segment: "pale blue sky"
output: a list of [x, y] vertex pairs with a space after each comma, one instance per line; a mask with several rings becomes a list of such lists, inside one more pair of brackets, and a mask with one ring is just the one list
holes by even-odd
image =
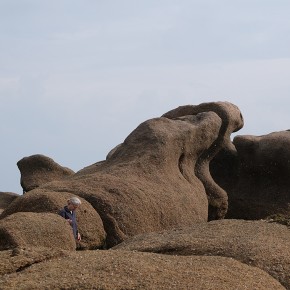
[[153, 117], [157, 117], [179, 105], [194, 104], [211, 101], [229, 101], [237, 104], [245, 117], [245, 127], [237, 133], [260, 135], [290, 128], [290, 0], [284, 0], [158, 0], [137, 1], [133, 0], [90, 0], [0, 0], [0, 116], [1, 144], [0, 191], [22, 192], [19, 182], [20, 175], [16, 164], [21, 158], [35, 154], [43, 154], [52, 158], [58, 163], [76, 171], [99, 160], [103, 160], [110, 149], [122, 142], [131, 131], [142, 122]]

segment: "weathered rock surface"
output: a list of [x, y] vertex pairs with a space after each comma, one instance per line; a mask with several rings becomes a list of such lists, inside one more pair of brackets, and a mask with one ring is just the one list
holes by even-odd
[[[106, 160], [88, 166], [76, 173], [62, 167], [49, 158], [42, 155], [34, 155], [20, 161], [21, 180], [24, 191], [29, 191], [23, 196], [19, 196], [3, 206], [4, 211], [0, 216], [0, 289], [9, 289], [141, 289], [286, 289], [290, 289], [290, 233], [288, 227], [264, 221], [224, 220], [205, 222], [214, 219], [221, 219], [225, 216], [249, 219], [257, 219], [279, 214], [289, 217], [290, 131], [277, 132], [262, 136], [237, 136], [232, 143], [229, 135], [243, 126], [243, 119], [238, 108], [227, 101], [180, 107], [165, 114], [160, 118], [151, 119], [139, 125], [122, 143], [108, 153]], [[83, 238], [80, 249], [93, 249], [105, 247], [105, 237], [108, 248], [118, 244], [110, 250], [76, 251], [71, 229], [65, 220], [56, 214], [66, 203], [67, 199], [74, 195], [79, 196], [83, 202], [78, 211], [79, 228]]]
[[70, 225], [61, 217], [55, 214], [47, 213], [42, 213], [23, 212], [19, 213], [16, 213], [0, 220], [0, 250], [28, 247], [45, 247], [66, 250], [75, 250], [76, 245]]
[[[0, 217], [0, 219], [17, 212], [48, 212], [57, 214], [67, 203], [67, 200], [73, 195], [67, 192], [58, 192], [48, 191], [38, 188], [19, 197], [4, 210]], [[83, 204], [77, 209], [77, 217], [79, 232], [81, 233], [82, 239], [78, 247], [84, 249], [92, 249], [104, 247], [106, 236], [101, 218], [92, 206], [84, 199], [80, 198]]]
[[0, 251], [0, 282], [1, 280], [1, 275], [6, 275], [12, 273], [19, 272], [29, 267], [34, 264], [44, 261], [43, 262], [53, 259], [58, 258], [69, 255], [69, 253], [72, 251], [62, 250], [58, 248], [36, 247], [28, 248], [30, 247], [17, 247], [19, 248], [14, 248], [10, 250], [4, 250]]
[[285, 289], [280, 283], [265, 272], [257, 268], [246, 265], [230, 258], [220, 257], [202, 257], [196, 256], [188, 257], [161, 255], [150, 253], [144, 253], [121, 251], [86, 251], [72, 253], [67, 256], [36, 264], [29, 268], [17, 273], [0, 277], [1, 289], [111, 289], [194, 289], [198, 290], [205, 289], [221, 289], [225, 290], [240, 289], [247, 289], [274, 290]]
[[114, 250], [125, 250], [150, 252], [174, 255], [195, 255], [218, 256], [231, 257], [246, 264], [257, 267], [265, 271], [278, 280], [288, 289], [290, 289], [290, 232], [287, 227], [279, 224], [262, 221], [226, 220], [219, 220], [206, 223], [200, 223], [188, 228], [178, 229], [140, 235], [131, 238], [112, 248]]
[[51, 181], [65, 178], [74, 174], [74, 171], [66, 167], [63, 167], [57, 163], [52, 159], [43, 155], [38, 154], [27, 157], [25, 157], [17, 162], [17, 165], [20, 171], [21, 175], [21, 185], [25, 193], [36, 188], [46, 183]]
[[235, 149], [229, 139], [230, 133], [242, 127], [243, 123], [240, 111], [234, 104], [218, 102], [220, 103], [207, 103], [196, 106], [186, 106], [186, 111], [178, 109], [178, 113], [172, 111], [159, 118], [149, 120], [139, 125], [108, 157], [105, 161], [96, 163], [87, 167], [66, 179], [52, 181], [41, 186], [38, 191], [68, 192], [82, 197], [92, 204], [101, 217], [107, 234], [107, 243], [109, 247], [119, 243], [128, 237], [141, 233], [174, 228], [180, 226], [188, 226], [200, 221], [208, 221], [208, 200], [210, 201], [211, 219], [224, 217], [227, 209], [227, 195], [212, 179], [209, 172], [209, 162], [218, 151], [224, 147]]
[[235, 132], [243, 127], [244, 123], [242, 115], [238, 107], [228, 102], [218, 102], [214, 103], [204, 103], [196, 106], [192, 105], [182, 106], [170, 111], [162, 116], [172, 119], [179, 117], [184, 117], [190, 115], [195, 115], [201, 112], [214, 112], [221, 118], [222, 122], [218, 137], [212, 144], [207, 151], [202, 152], [195, 164], [194, 170], [195, 174], [202, 182], [205, 188], [209, 203], [209, 220], [224, 218], [228, 208], [228, 198], [227, 194], [214, 180], [211, 175], [209, 168], [210, 161], [222, 150], [230, 151], [234, 155], [236, 154], [236, 150], [230, 138], [231, 133]]
[[227, 191], [229, 198], [229, 210], [227, 216], [228, 218], [257, 219], [266, 218], [273, 215], [281, 215], [290, 218], [290, 131], [280, 131], [261, 136], [243, 135], [234, 137], [233, 142], [237, 149], [238, 155], [234, 155], [229, 152], [225, 154], [217, 156], [218, 160], [214, 160], [211, 169], [212, 174], [217, 182]]
[[203, 184], [195, 175], [193, 170], [196, 161], [203, 152], [207, 150], [218, 136], [221, 125], [221, 119], [213, 112], [207, 112], [192, 116], [185, 117], [181, 120], [171, 120], [167, 118], [158, 118], [146, 121], [140, 125], [128, 136], [124, 142], [108, 160], [88, 167], [78, 172], [72, 177], [66, 180], [52, 182], [43, 186], [42, 189], [57, 191], [64, 191], [74, 193], [84, 198], [93, 205], [102, 218], [107, 235], [107, 245], [111, 246], [117, 244], [128, 237], [141, 233], [173, 228], [182, 225], [187, 226], [199, 221], [206, 221], [208, 217], [208, 203]]
[[0, 192], [0, 215], [1, 213], [13, 200], [19, 196], [18, 194], [10, 192]]

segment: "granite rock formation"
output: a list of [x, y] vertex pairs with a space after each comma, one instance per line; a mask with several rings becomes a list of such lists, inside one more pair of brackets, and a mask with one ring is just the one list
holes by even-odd
[[170, 231], [164, 231], [156, 233], [149, 233], [135, 236], [112, 248], [112, 250], [152, 252], [169, 255], [193, 256], [197, 255], [231, 257], [250, 266], [257, 267], [265, 271], [278, 280], [288, 289], [290, 289], [290, 231], [286, 226], [274, 223], [270, 223], [263, 221], [230, 220], [229, 219], [212, 221], [207, 223], [198, 223], [191, 227], [175, 229]]
[[[124, 142], [108, 155], [106, 160], [87, 167], [73, 175], [61, 180], [54, 180], [39, 187], [39, 191], [66, 192], [82, 197], [92, 205], [101, 217], [107, 234], [107, 246], [110, 247], [119, 243], [128, 237], [141, 233], [192, 225], [193, 223], [213, 219], [223, 218], [227, 210], [227, 195], [213, 180], [209, 172], [209, 162], [222, 148], [230, 148], [236, 150], [230, 140], [230, 134], [242, 127], [243, 121], [240, 111], [234, 104], [224, 102], [206, 103], [195, 106], [185, 106], [169, 112], [162, 117], [149, 120], [142, 123], [126, 138]], [[29, 171], [26, 171], [26, 177], [21, 180], [30, 180]], [[30, 164], [23, 161], [19, 164]], [[210, 213], [208, 208], [210, 203]]]
[[[39, 188], [29, 192], [24, 195], [20, 196], [4, 210], [0, 217], [2, 219], [12, 214], [19, 212], [38, 212], [36, 213], [46, 212], [58, 214], [59, 210], [67, 204], [67, 200], [73, 195], [67, 192], [54, 192], [42, 190]], [[78, 245], [79, 248], [84, 249], [91, 249], [102, 248], [104, 245], [106, 236], [101, 218], [91, 205], [84, 199], [81, 198], [82, 204], [77, 211], [78, 228], [82, 236], [82, 240]]]
[[21, 175], [21, 184], [24, 193], [36, 188], [45, 183], [55, 180], [65, 178], [74, 174], [74, 171], [66, 167], [63, 167], [57, 163], [52, 159], [43, 155], [37, 154], [27, 157], [25, 157], [17, 162], [17, 165], [20, 171]]
[[[285, 289], [280, 283], [264, 271], [258, 268], [249, 266], [231, 258], [210, 256], [192, 256], [188, 257], [176, 256], [162, 255], [151, 253], [142, 253], [126, 251], [86, 251], [70, 253], [59, 258], [44, 262], [40, 262], [15, 274], [14, 273], [0, 276], [1, 289], [5, 290], [12, 289], [53, 289], [194, 289], [198, 290], [213, 289], [221, 289], [225, 290], [240, 289], [275, 290]], [[1, 265], [1, 251], [0, 253], [0, 267]]]
[[236, 155], [236, 151], [235, 147], [231, 141], [230, 136], [232, 133], [237, 131], [243, 127], [244, 123], [242, 115], [238, 107], [228, 102], [218, 102], [214, 103], [204, 103], [196, 106], [192, 105], [182, 106], [170, 111], [162, 116], [172, 119], [184, 117], [190, 115], [195, 115], [201, 112], [214, 112], [221, 118], [222, 122], [218, 137], [211, 145], [209, 149], [201, 154], [195, 164], [194, 170], [195, 174], [202, 182], [205, 188], [209, 203], [209, 220], [220, 219], [225, 217], [228, 209], [228, 197], [226, 191], [219, 186], [214, 180], [211, 175], [209, 168], [210, 161], [221, 151], [229, 151], [231, 154]]
[[76, 247], [75, 240], [72, 233], [70, 225], [61, 217], [55, 214], [47, 213], [20, 212], [11, 215], [1, 220], [0, 221], [0, 250], [4, 250], [16, 248], [35, 247], [40, 247], [55, 248], [65, 250], [75, 250]]
[[233, 155], [231, 152], [223, 152], [216, 157], [211, 166], [211, 172], [218, 184], [227, 191], [229, 198], [229, 209], [226, 218], [257, 219], [262, 219], [278, 216], [290, 219], [290, 131], [280, 131], [261, 136], [245, 135], [236, 136], [233, 141], [238, 153]]
[[[21, 287], [25, 289], [63, 289], [64, 285], [80, 289], [246, 289], [290, 289], [289, 228], [265, 221], [225, 220], [206, 221], [231, 216], [251, 218], [264, 218], [276, 212], [287, 214], [289, 163], [288, 159], [289, 132], [278, 132], [263, 136], [237, 136], [232, 143], [229, 136], [243, 126], [243, 117], [235, 105], [225, 102], [217, 102], [176, 108], [160, 117], [143, 122], [123, 142], [108, 153], [106, 160], [95, 163], [75, 173], [71, 171], [64, 175], [61, 167], [49, 174], [47, 163], [57, 164], [45, 156], [37, 155], [26, 161], [24, 170], [20, 169], [23, 188], [28, 192], [3, 206], [4, 211], [0, 216], [0, 289], [12, 289]], [[83, 237], [81, 251], [77, 251], [71, 228], [57, 213], [71, 196], [81, 197], [82, 205], [78, 210], [79, 227]]]

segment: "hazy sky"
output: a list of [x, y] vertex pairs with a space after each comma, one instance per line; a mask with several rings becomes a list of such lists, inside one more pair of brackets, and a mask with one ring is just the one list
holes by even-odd
[[290, 128], [290, 0], [284, 0], [122, 0], [0, 0], [0, 118], [1, 146], [0, 191], [22, 192], [19, 181], [20, 173], [16, 164], [21, 158], [35, 154], [42, 154], [52, 158], [61, 165], [77, 171], [97, 161], [103, 160], [108, 152], [116, 145], [120, 143], [143, 121], [158, 116], [178, 106], [213, 101], [230, 101], [239, 107], [245, 119], [245, 126], [238, 134], [261, 135]]

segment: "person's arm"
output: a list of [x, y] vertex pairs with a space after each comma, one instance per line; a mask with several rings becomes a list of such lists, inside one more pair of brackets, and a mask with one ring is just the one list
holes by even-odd
[[66, 219], [67, 222], [71, 225], [72, 225], [72, 221], [67, 215], [64, 209], [63, 209], [59, 211], [59, 215]]
[[66, 214], [64, 209], [63, 209], [59, 211], [59, 215], [63, 217], [64, 218], [66, 218]]

